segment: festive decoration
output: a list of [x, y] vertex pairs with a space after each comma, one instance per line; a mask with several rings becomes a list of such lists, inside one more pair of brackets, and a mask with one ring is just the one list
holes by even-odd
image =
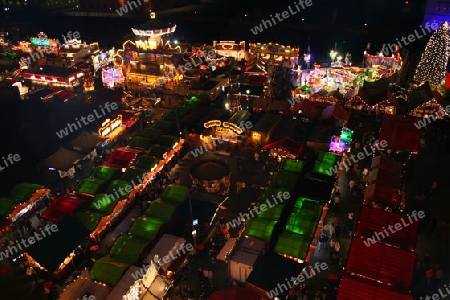
[[432, 116], [437, 119], [443, 119], [443, 117], [448, 115], [443, 107], [434, 99], [431, 100], [421, 105], [410, 112], [409, 115], [421, 118]]
[[446, 21], [442, 26], [433, 33], [430, 38], [423, 53], [420, 61], [415, 72], [414, 79], [417, 82], [423, 82], [427, 81], [436, 86], [440, 86], [446, 75], [446, 67], [450, 52], [450, 45], [449, 26]]

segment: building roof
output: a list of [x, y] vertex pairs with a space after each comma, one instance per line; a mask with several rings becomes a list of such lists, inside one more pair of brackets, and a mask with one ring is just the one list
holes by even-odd
[[69, 77], [74, 74], [79, 72], [77, 69], [73, 68], [69, 68], [56, 66], [46, 65], [43, 65], [36, 67], [27, 72], [23, 72], [24, 76], [26, 73], [37, 74], [47, 76], [59, 77], [64, 78]]

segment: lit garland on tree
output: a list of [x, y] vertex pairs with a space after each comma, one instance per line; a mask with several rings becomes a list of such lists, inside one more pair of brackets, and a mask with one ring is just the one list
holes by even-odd
[[414, 80], [417, 82], [422, 82], [429, 81], [432, 85], [438, 86], [442, 84], [442, 82], [446, 75], [446, 67], [448, 59], [450, 55], [450, 45], [449, 26], [447, 22], [446, 22], [432, 34], [421, 57], [421, 59], [415, 71]]

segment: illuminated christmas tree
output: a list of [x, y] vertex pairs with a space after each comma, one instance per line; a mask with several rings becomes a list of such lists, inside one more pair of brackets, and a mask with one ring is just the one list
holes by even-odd
[[447, 22], [446, 22], [432, 34], [421, 57], [421, 59], [416, 69], [414, 77], [414, 81], [419, 82], [423, 82], [427, 81], [436, 86], [441, 85], [446, 75], [446, 67], [448, 59], [450, 55], [450, 45], [449, 26]]

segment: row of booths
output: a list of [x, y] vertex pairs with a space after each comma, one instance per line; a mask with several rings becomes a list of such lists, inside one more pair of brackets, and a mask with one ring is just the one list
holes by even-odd
[[[269, 184], [262, 193], [257, 202], [256, 207], [264, 204], [269, 205], [269, 209], [262, 211], [256, 216], [248, 220], [243, 233], [236, 239], [230, 239], [216, 258], [228, 262], [229, 274], [232, 279], [246, 284], [248, 288], [258, 291], [260, 295], [270, 291], [275, 288], [278, 282], [284, 282], [284, 279], [299, 275], [305, 266], [311, 259], [320, 230], [321, 225], [326, 215], [326, 207], [321, 199], [327, 199], [313, 193], [309, 179], [305, 177], [305, 162], [301, 160], [283, 159], [278, 170], [274, 173]], [[290, 194], [290, 198], [282, 202], [274, 200], [273, 196], [286, 192]], [[274, 264], [279, 266], [276, 272], [273, 268]], [[330, 193], [332, 187], [331, 184], [328, 188]], [[294, 196], [300, 193], [300, 197]], [[272, 276], [267, 276], [268, 272]]]
[[[104, 165], [96, 167], [88, 178], [80, 180], [77, 184], [73, 192], [55, 198], [42, 217], [56, 223], [59, 229], [56, 234], [30, 248], [27, 254], [29, 259], [34, 265], [52, 273], [57, 278], [61, 278], [70, 272], [83, 252], [88, 248], [92, 251], [104, 235], [119, 222], [136, 201], [136, 195], [142, 191], [164, 167], [181, 151], [184, 141], [178, 136], [175, 122], [159, 120], [144, 130], [142, 134], [131, 139], [128, 146], [116, 149], [112, 153]], [[190, 102], [186, 102], [167, 114], [169, 116], [186, 113], [197, 104]], [[44, 249], [50, 249], [51, 255]]]

